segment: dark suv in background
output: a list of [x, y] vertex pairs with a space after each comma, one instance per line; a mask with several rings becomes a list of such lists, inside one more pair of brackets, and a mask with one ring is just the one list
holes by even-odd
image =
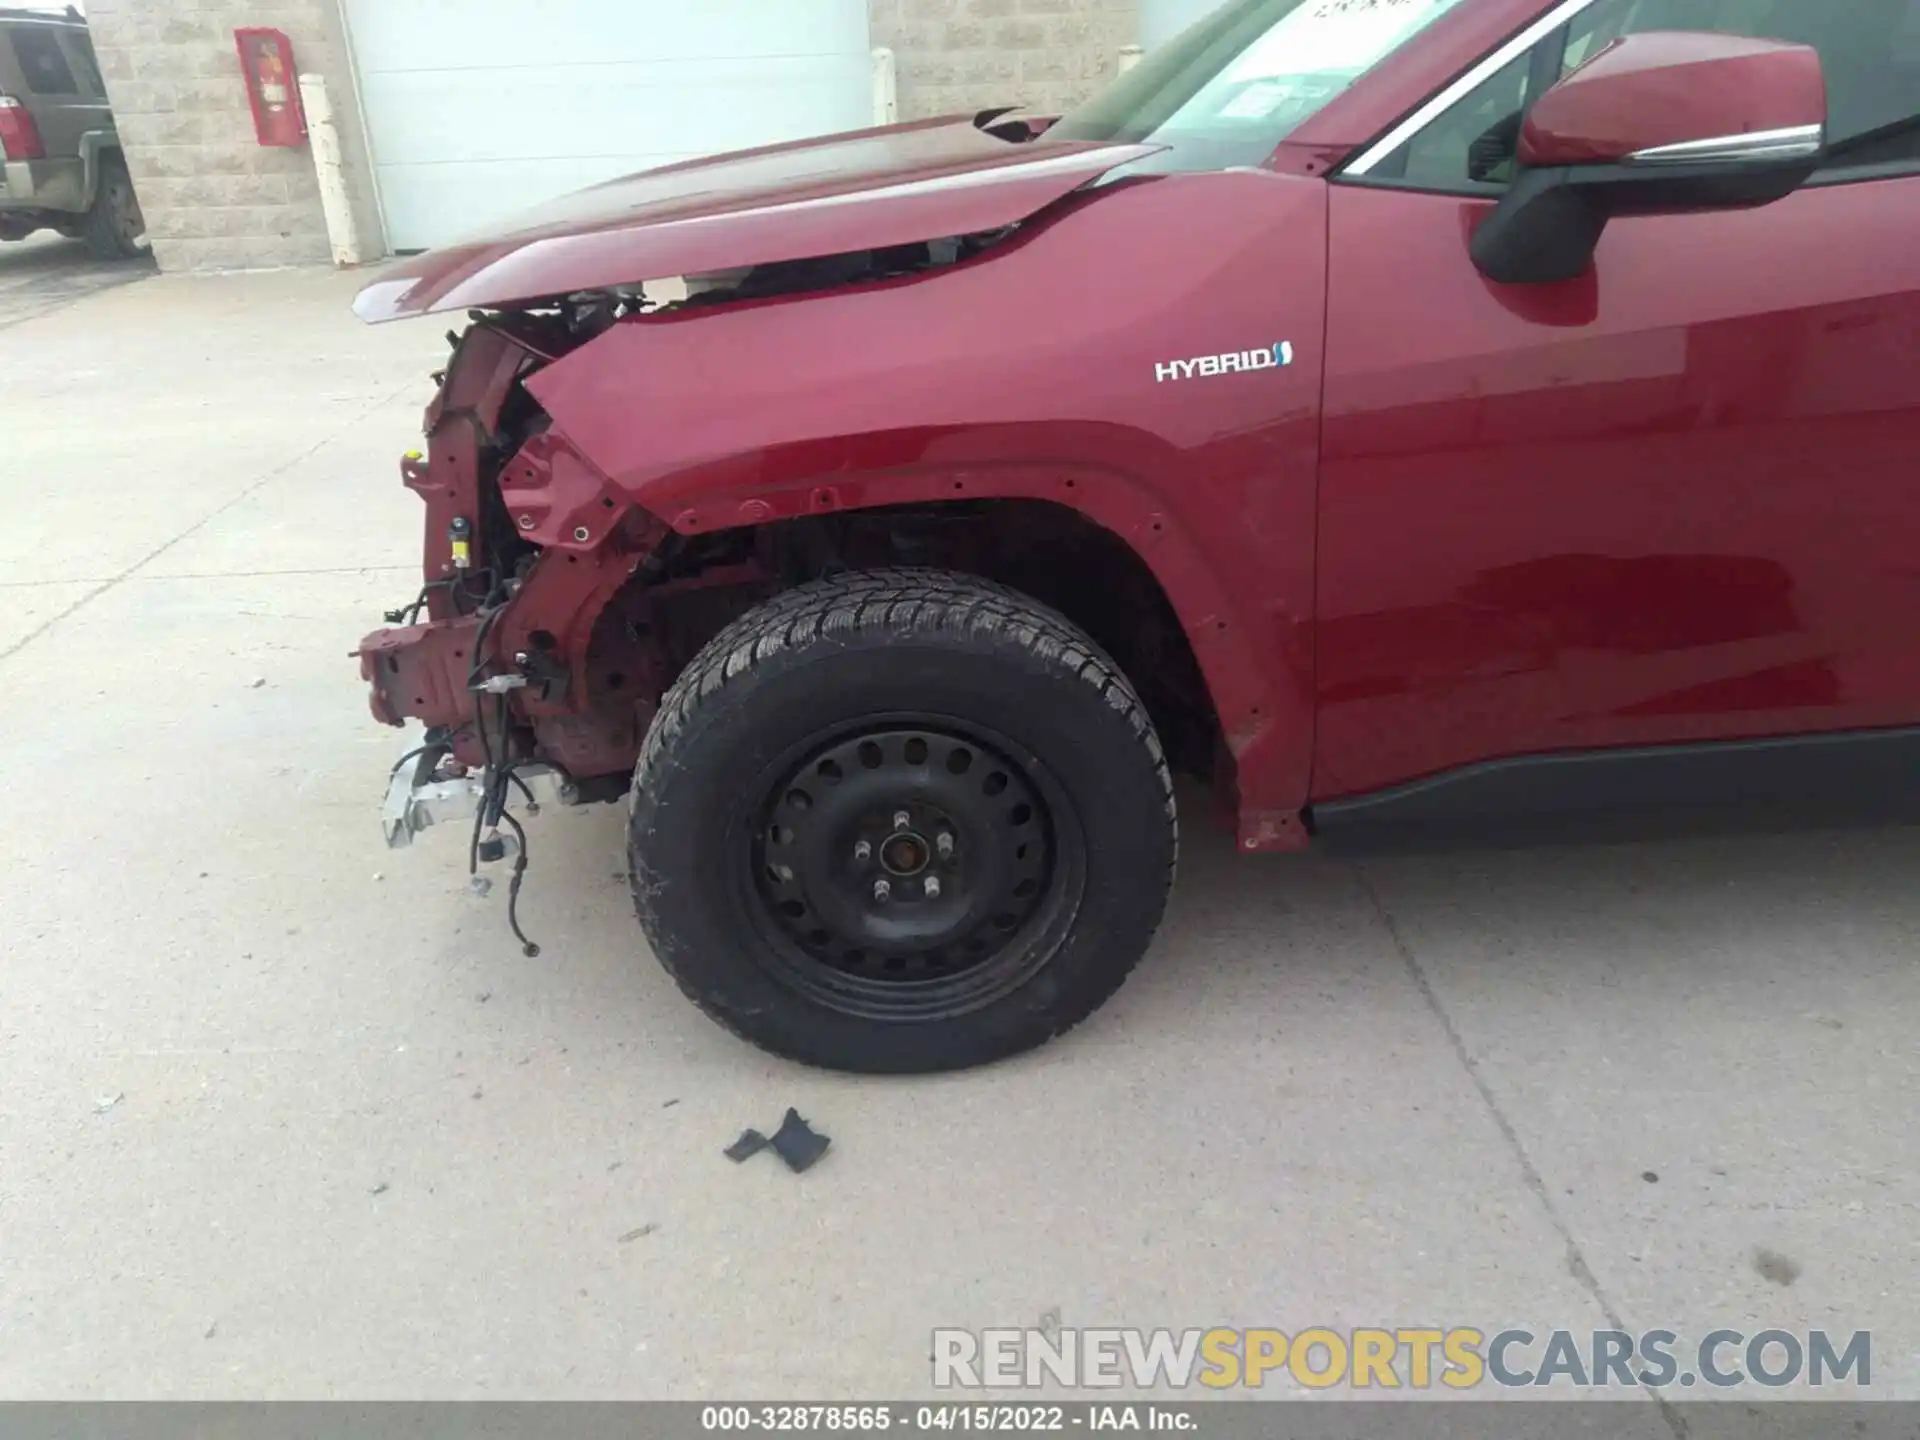
[[84, 18], [75, 12], [0, 7], [0, 240], [19, 240], [45, 227], [85, 241], [97, 257], [110, 259], [144, 254], [144, 222], [125, 162]]

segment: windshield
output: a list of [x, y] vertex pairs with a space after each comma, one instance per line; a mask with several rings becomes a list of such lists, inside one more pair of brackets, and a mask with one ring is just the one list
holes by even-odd
[[1131, 70], [1050, 128], [1048, 138], [1159, 143], [1170, 147], [1172, 162], [1182, 169], [1260, 164], [1283, 138], [1399, 46], [1464, 0], [1235, 0], [1149, 54]]

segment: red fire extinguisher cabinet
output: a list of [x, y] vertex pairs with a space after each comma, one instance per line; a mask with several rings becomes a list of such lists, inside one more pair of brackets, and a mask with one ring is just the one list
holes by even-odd
[[306, 141], [307, 129], [300, 97], [291, 42], [282, 31], [262, 26], [235, 29], [235, 40], [259, 145], [296, 148]]

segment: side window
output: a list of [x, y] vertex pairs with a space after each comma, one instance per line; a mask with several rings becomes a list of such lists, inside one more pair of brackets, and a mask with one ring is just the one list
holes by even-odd
[[74, 30], [67, 33], [68, 49], [77, 66], [93, 95], [104, 98], [106, 91], [89, 34], [83, 30]]
[[[1911, 171], [1920, 168], [1920, 0], [1885, 5], [1878, 0], [1850, 0], [1853, 7], [1839, 6], [1830, 18], [1837, 33], [1830, 38], [1807, 37], [1821, 48], [1830, 90], [1829, 169], [1837, 171]], [[1871, 12], [1889, 10], [1897, 11], [1875, 25]]]
[[50, 28], [31, 25], [15, 26], [10, 32], [14, 52], [28, 92], [44, 96], [73, 95], [78, 93], [78, 86], [55, 34]]
[[1599, 0], [1463, 97], [1373, 168], [1370, 177], [1419, 189], [1450, 193], [1498, 195], [1512, 181], [1519, 134], [1528, 107], [1552, 84], [1624, 33], [1633, 12], [1648, 0]]
[[1533, 97], [1534, 54], [1523, 54], [1431, 122], [1373, 170], [1374, 176], [1402, 181], [1416, 188], [1466, 193], [1497, 193], [1511, 182], [1522, 119]]
[[1829, 88], [1828, 177], [1837, 180], [1920, 167], [1920, 0], [1841, 0], [1825, 5], [1802, 0], [1597, 0], [1564, 27], [1480, 85], [1373, 168], [1368, 178], [1444, 193], [1497, 194], [1510, 182], [1520, 128], [1528, 106], [1549, 86], [1622, 36], [1653, 30], [1711, 31], [1809, 44], [1820, 50]]

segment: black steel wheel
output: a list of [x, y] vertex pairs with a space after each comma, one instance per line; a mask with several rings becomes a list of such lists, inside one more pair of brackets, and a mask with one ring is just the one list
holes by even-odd
[[824, 1005], [877, 1018], [924, 1019], [962, 1013], [1016, 988], [1046, 951], [1032, 941], [1073, 911], [1084, 876], [1081, 834], [1072, 806], [1030, 758], [1012, 759], [1013, 745], [941, 717], [925, 716], [864, 725], [808, 751], [799, 765], [777, 776], [762, 806], [751, 869], [766, 931], [791, 983]]
[[713, 640], [670, 691], [643, 750], [634, 785], [630, 848], [637, 911], [657, 955], [693, 999], [736, 1032], [784, 1055], [836, 1068], [875, 1071], [938, 1070], [979, 1063], [1034, 1046], [1085, 1017], [1115, 990], [1152, 938], [1172, 875], [1175, 840], [1170, 784], [1157, 740], [1131, 687], [1080, 631], [1030, 600], [971, 577], [924, 571], [878, 571], [805, 586], [758, 607]]

